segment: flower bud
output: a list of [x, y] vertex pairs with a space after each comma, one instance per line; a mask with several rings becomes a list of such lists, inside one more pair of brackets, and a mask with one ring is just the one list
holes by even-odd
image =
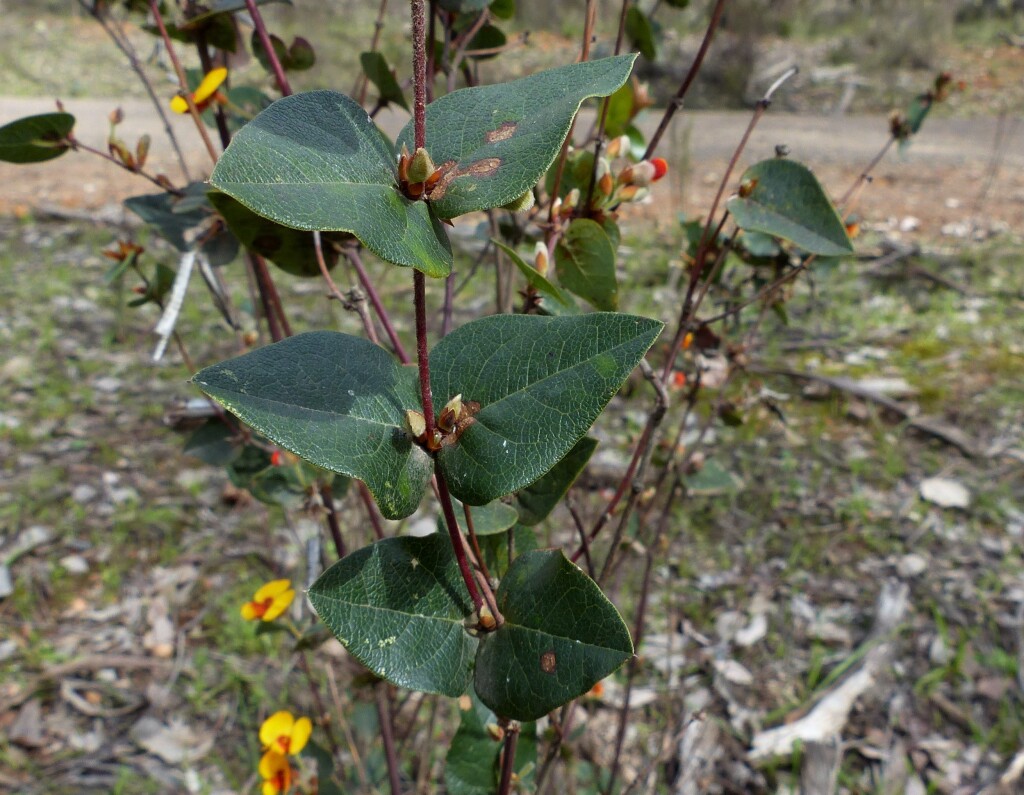
[[598, 180], [597, 187], [599, 192], [605, 197], [610, 196], [614, 187], [614, 182], [610, 173], [606, 173]]
[[627, 135], [622, 135], [615, 138], [609, 143], [606, 151], [609, 158], [613, 159], [626, 156], [629, 152], [631, 148], [631, 141]]
[[542, 241], [538, 241], [535, 245], [534, 262], [536, 270], [542, 275], [546, 275], [549, 265], [549, 259], [547, 247]]
[[562, 204], [561, 212], [564, 213], [570, 212], [576, 208], [580, 199], [580, 192], [578, 188], [573, 188], [565, 197]]
[[436, 167], [425, 148], [420, 147], [414, 153], [408, 167], [408, 181], [411, 183], [419, 183], [424, 182], [436, 172]]

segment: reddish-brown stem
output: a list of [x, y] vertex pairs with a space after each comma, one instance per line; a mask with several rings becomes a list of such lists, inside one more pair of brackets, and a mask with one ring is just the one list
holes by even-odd
[[356, 481], [360, 497], [368, 514], [375, 535], [378, 540], [384, 539], [385, 535], [381, 519], [379, 515], [373, 498], [366, 484], [360, 480]]
[[487, 568], [476, 534], [470, 506], [464, 503], [463, 508], [470, 543], [477, 560], [478, 565], [482, 574], [487, 581], [492, 581], [490, 573]]
[[421, 397], [427, 438], [432, 438], [436, 425], [430, 383], [429, 358], [427, 340], [425, 302], [425, 278], [423, 273], [417, 270], [414, 273], [414, 301], [417, 350], [417, 359]]
[[519, 731], [519, 723], [505, 722], [505, 733], [501, 774], [498, 792], [499, 795], [508, 795], [511, 790], [512, 778], [514, 771], [516, 750]]
[[343, 558], [347, 553], [346, 547], [342, 536], [333, 498], [332, 490], [330, 484], [324, 484], [320, 486], [320, 493], [326, 513], [326, 520], [328, 527], [335, 549], [336, 554], [339, 559]]
[[418, 149], [425, 146], [426, 69], [424, 0], [411, 0], [412, 24], [414, 103], [414, 146]]
[[281, 301], [264, 259], [260, 256], [255, 254], [248, 254], [247, 256], [251, 264], [270, 329], [273, 341], [278, 341], [292, 335], [291, 327], [285, 315]]
[[[197, 31], [196, 45], [202, 68], [204, 74], [210, 73], [213, 66], [204, 29]], [[231, 136], [223, 106], [215, 103], [214, 109], [216, 125], [223, 149], [226, 149], [230, 142]]]
[[283, 67], [278, 58], [271, 41], [270, 37], [255, 0], [245, 0], [247, 9], [251, 17], [257, 34], [260, 40], [270, 64], [280, 91], [283, 96], [291, 95], [292, 91]]
[[700, 69], [709, 48], [715, 32], [720, 22], [727, 0], [717, 0], [697, 54], [675, 96], [666, 109], [657, 129], [649, 142], [643, 158], [648, 160], [655, 151], [677, 110], [681, 107], [684, 98]]
[[353, 294], [359, 291], [353, 290], [348, 297], [340, 291], [330, 274], [323, 252], [321, 232], [314, 230], [313, 234], [315, 255], [321, 274], [328, 286], [330, 296], [341, 303], [345, 309], [354, 311], [359, 315], [368, 339], [375, 345], [379, 345], [379, 339], [371, 318], [365, 306], [365, 297], [360, 294], [356, 298]]
[[445, 480], [439, 469], [436, 473], [436, 481], [439, 498], [453, 548], [461, 573], [476, 610], [480, 610], [484, 603], [469, 565], [461, 532], [458, 526], [454, 511], [452, 499]]
[[871, 173], [877, 166], [885, 156], [891, 146], [898, 139], [894, 136], [890, 136], [885, 144], [842, 197], [838, 203], [839, 208], [841, 213], [845, 215], [850, 210], [846, 206], [851, 200], [860, 190], [870, 177]]
[[191, 115], [210, 158], [215, 165], [219, 157], [193, 100], [189, 89], [186, 75], [167, 30], [159, 6], [158, 0], [150, 0], [150, 10], [161, 36], [166, 51], [171, 61], [178, 80], [181, 93], [187, 104]]
[[387, 689], [389, 687], [386, 682], [378, 682], [375, 687], [376, 704], [380, 731], [386, 759], [390, 787], [392, 795], [402, 795], [402, 790], [394, 738], [393, 717], [390, 710], [390, 700]]
[[380, 297], [371, 281], [356, 247], [348, 247], [344, 249], [345, 254], [356, 271], [360, 284], [367, 295], [376, 314], [384, 329], [399, 360], [404, 364], [408, 364], [411, 360], [400, 340], [387, 312], [382, 303]]

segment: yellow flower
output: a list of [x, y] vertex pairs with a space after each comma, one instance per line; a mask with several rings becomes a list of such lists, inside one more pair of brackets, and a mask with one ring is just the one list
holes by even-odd
[[241, 609], [241, 616], [247, 620], [255, 620], [272, 621], [281, 615], [291, 604], [295, 596], [295, 592], [291, 587], [291, 582], [286, 578], [269, 582], [262, 586], [255, 594], [252, 601], [245, 603]]
[[306, 717], [302, 717], [296, 720], [289, 711], [280, 711], [267, 718], [261, 726], [259, 734], [260, 740], [264, 747], [269, 749], [268, 753], [275, 753], [281, 755], [289, 754], [296, 755], [302, 751], [311, 735], [312, 727], [310, 719]]
[[[226, 79], [228, 71], [225, 67], [212, 69], [205, 77], [192, 95], [192, 99], [197, 108], [201, 112], [207, 108], [213, 101], [223, 101], [223, 97], [218, 93], [218, 89]], [[172, 110], [180, 114], [189, 113], [188, 103], [180, 94], [172, 99], [170, 105]]]
[[290, 789], [292, 781], [292, 769], [286, 757], [276, 751], [268, 750], [262, 757], [259, 763], [258, 772], [263, 780], [262, 795], [279, 795], [286, 792]]

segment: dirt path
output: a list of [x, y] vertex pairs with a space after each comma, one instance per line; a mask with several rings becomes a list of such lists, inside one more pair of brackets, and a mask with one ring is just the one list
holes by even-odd
[[[1019, 119], [978, 118], [974, 119], [930, 119], [919, 139], [904, 152], [891, 152], [875, 172], [876, 182], [864, 195], [858, 208], [865, 221], [932, 241], [968, 233], [1024, 229], [1024, 126]], [[813, 167], [832, 192], [840, 195], [886, 141], [887, 121], [883, 116], [816, 117], [769, 113], [753, 135], [742, 165], [773, 155], [776, 144], [787, 144], [793, 157]], [[18, 214], [50, 206], [116, 214], [124, 197], [150, 190], [147, 182], [84, 153], [29, 167], [0, 164], [0, 214]], [[670, 225], [680, 210], [697, 214], [707, 207], [731, 153], [749, 120], [748, 112], [686, 112], [678, 114], [666, 142], [666, 155], [674, 165], [671, 200], [651, 205], [644, 214]], [[150, 103], [131, 99], [121, 104], [126, 117], [118, 132], [130, 146], [145, 131], [154, 137], [150, 165], [179, 182], [182, 178], [167, 137]], [[116, 104], [109, 100], [69, 100], [64, 105], [77, 119], [76, 135], [85, 143], [105, 149], [107, 116]], [[176, 117], [171, 121], [198, 179], [207, 176], [211, 164], [188, 117]], [[0, 125], [26, 115], [54, 110], [50, 99], [0, 98]], [[384, 129], [393, 137], [406, 121], [404, 114], [390, 114], [380, 120]], [[643, 125], [650, 134], [659, 118], [651, 112]]]

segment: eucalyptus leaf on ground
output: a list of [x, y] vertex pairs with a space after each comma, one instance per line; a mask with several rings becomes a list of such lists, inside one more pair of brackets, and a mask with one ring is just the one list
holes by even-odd
[[205, 369], [192, 378], [197, 386], [271, 441], [324, 469], [364, 480], [386, 518], [395, 519], [410, 515], [418, 505], [432, 473], [431, 460], [406, 432], [406, 410], [419, 410], [420, 400], [414, 369], [401, 366], [388, 352], [364, 339], [333, 332], [314, 332], [298, 335]]
[[481, 701], [502, 717], [520, 720], [534, 720], [588, 691], [592, 686], [622, 665], [634, 652], [629, 632], [618, 612], [590, 578], [555, 549], [520, 554], [503, 577], [496, 598], [505, 623], [494, 632], [481, 636], [473, 682]]
[[842, 220], [831, 201], [813, 174], [806, 166], [784, 158], [773, 158], [754, 165], [743, 174], [742, 183], [748, 189], [728, 201], [728, 208], [740, 228], [764, 233], [790, 241], [811, 254], [835, 256], [853, 253], [853, 248]]
[[501, 315], [479, 319], [460, 327], [441, 340], [431, 353], [431, 387], [435, 401], [444, 402], [458, 394], [482, 407], [457, 441], [441, 448], [437, 459], [454, 496], [472, 505], [481, 505], [529, 485], [554, 466], [585, 433], [664, 328], [660, 321], [622, 314], [595, 313], [561, 318], [515, 315]]
[[75, 125], [75, 116], [63, 112], [36, 115], [19, 119], [0, 127], [0, 161], [20, 164], [44, 162], [60, 156], [70, 148], [65, 139]]
[[408, 537], [386, 538], [349, 555], [324, 572], [307, 592], [316, 612], [351, 654], [376, 674], [401, 687], [455, 697], [464, 693], [470, 682], [477, 640], [465, 630], [464, 621], [473, 610], [447, 535], [434, 534], [422, 538]]
[[237, 134], [211, 174], [211, 183], [259, 215], [296, 229], [353, 233], [369, 250], [386, 261], [420, 270], [433, 278], [449, 274], [453, 260], [449, 240], [440, 222], [432, 215], [425, 202], [408, 200], [399, 192], [396, 180], [396, 151], [357, 102], [335, 91], [315, 91], [282, 98], [261, 113]]
[[[431, 193], [430, 204], [439, 218], [449, 219], [470, 212], [506, 205], [530, 190], [554, 160], [584, 99], [609, 95], [626, 81], [636, 56], [632, 54], [567, 65], [506, 83], [462, 89], [437, 99], [426, 108], [426, 148], [443, 174]], [[413, 129], [411, 121], [399, 136], [398, 144], [413, 148]]]

